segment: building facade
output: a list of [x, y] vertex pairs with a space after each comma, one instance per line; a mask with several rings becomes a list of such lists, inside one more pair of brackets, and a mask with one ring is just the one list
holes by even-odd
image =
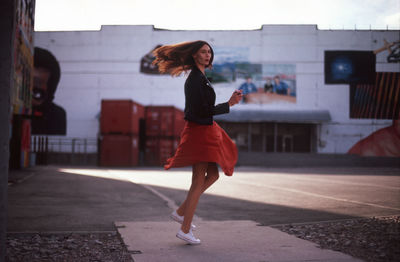
[[[49, 50], [59, 61], [61, 69], [61, 79], [53, 100], [67, 111], [67, 129], [65, 138], [96, 139], [99, 133], [99, 117], [101, 101], [105, 99], [131, 99], [143, 105], [172, 105], [183, 110], [184, 104], [183, 86], [186, 76], [174, 77], [158, 74], [151, 64], [152, 58], [151, 52], [156, 46], [200, 39], [210, 43], [215, 53], [213, 70], [207, 73], [217, 94], [217, 103], [227, 101], [234, 90], [247, 88], [246, 101], [232, 108], [230, 114], [216, 118], [236, 142], [240, 152], [287, 152], [333, 154], [344, 154], [359, 141], [376, 131], [391, 125], [396, 116], [382, 117], [359, 117], [352, 113], [356, 109], [354, 84], [369, 84], [352, 78], [348, 81], [339, 77], [351, 74], [355, 77], [373, 73], [400, 73], [400, 63], [388, 60], [389, 50], [382, 47], [387, 43], [394, 43], [399, 40], [399, 30], [319, 30], [315, 25], [264, 25], [260, 30], [234, 31], [183, 31], [159, 30], [151, 26], [103, 26], [100, 31], [44, 32], [35, 32], [35, 46]], [[334, 62], [354, 63], [352, 55], [362, 55], [361, 59], [350, 68], [339, 66], [335, 69], [326, 63], [330, 54], [350, 55], [344, 58], [340, 56]], [[337, 82], [326, 76], [330, 69], [343, 71], [336, 72]], [[390, 91], [395, 95], [399, 88], [397, 83]], [[398, 109], [392, 102], [386, 111]], [[362, 60], [373, 53], [373, 59]], [[92, 146], [89, 150], [96, 152], [96, 146]], [[69, 150], [60, 146], [59, 150]]]

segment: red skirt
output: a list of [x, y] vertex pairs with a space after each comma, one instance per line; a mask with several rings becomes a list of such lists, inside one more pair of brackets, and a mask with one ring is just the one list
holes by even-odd
[[181, 138], [180, 143], [173, 157], [169, 158], [164, 166], [165, 169], [169, 169], [173, 167], [178, 167], [191, 166], [196, 163], [201, 162], [216, 162], [227, 176], [232, 176], [238, 157], [238, 151], [235, 144], [221, 127], [214, 121], [212, 125], [200, 125], [193, 122], [186, 121], [184, 129], [181, 134]]

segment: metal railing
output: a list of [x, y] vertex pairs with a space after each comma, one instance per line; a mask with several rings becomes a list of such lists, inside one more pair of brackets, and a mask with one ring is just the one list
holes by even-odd
[[74, 138], [51, 136], [31, 136], [31, 152], [35, 154], [36, 158], [36, 164], [40, 165], [53, 164], [93, 164], [94, 161], [93, 158], [97, 159], [98, 145], [98, 138]]

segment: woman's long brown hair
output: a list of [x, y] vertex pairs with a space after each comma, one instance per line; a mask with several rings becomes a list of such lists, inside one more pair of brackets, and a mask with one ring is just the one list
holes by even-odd
[[197, 41], [185, 42], [172, 45], [165, 45], [158, 48], [153, 51], [153, 55], [157, 58], [152, 63], [158, 66], [159, 72], [163, 73], [167, 73], [173, 76], [179, 76], [182, 72], [186, 72], [191, 69], [195, 66], [195, 62], [193, 56], [198, 50], [206, 44], [210, 47], [211, 51], [211, 57], [209, 65], [206, 67], [211, 67], [214, 56], [214, 52], [210, 45], [207, 42], [200, 40]]

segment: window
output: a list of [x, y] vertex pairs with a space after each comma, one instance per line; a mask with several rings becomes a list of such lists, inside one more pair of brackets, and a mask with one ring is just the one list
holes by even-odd
[[314, 134], [315, 125], [311, 124], [293, 123], [275, 123], [271, 122], [255, 123], [242, 123], [224, 122], [220, 124], [228, 134], [236, 143], [239, 151], [246, 152], [282, 152], [286, 153], [295, 152], [302, 153], [313, 152], [313, 146], [317, 138]]

